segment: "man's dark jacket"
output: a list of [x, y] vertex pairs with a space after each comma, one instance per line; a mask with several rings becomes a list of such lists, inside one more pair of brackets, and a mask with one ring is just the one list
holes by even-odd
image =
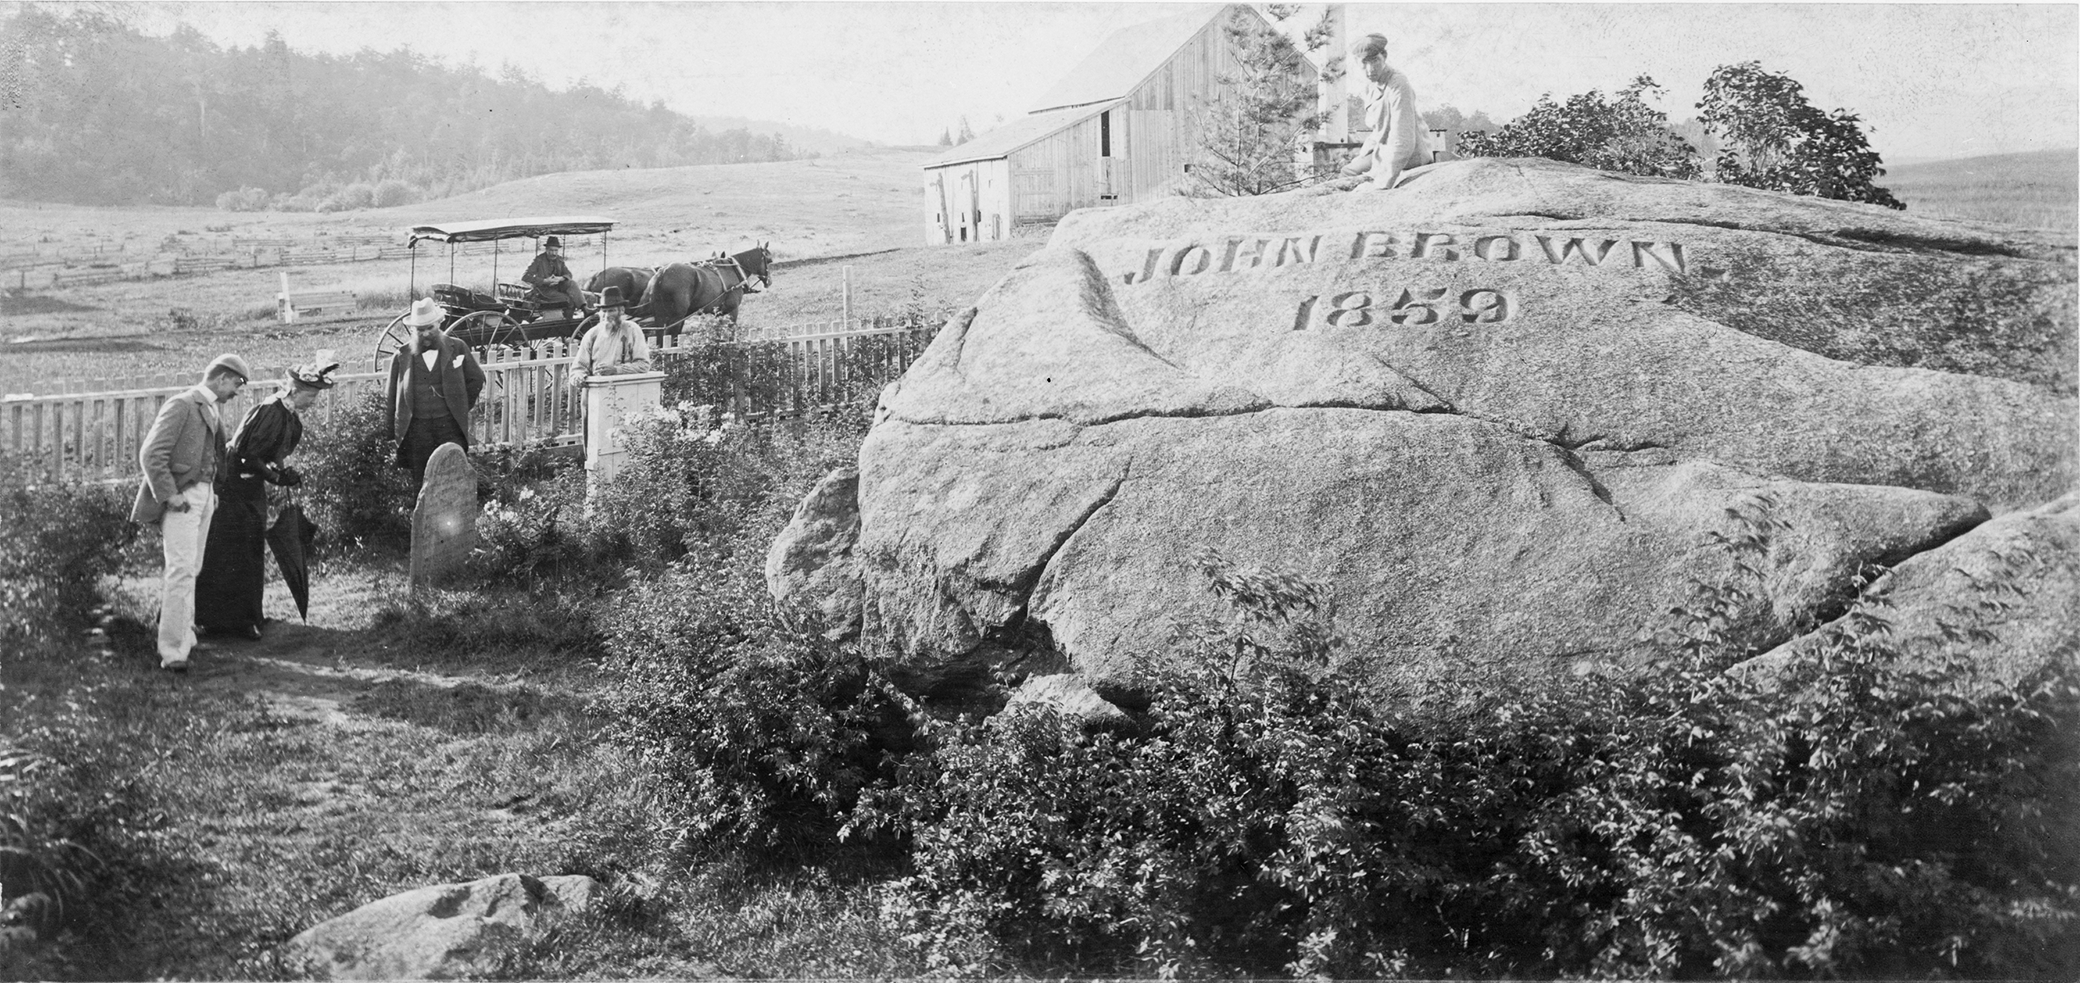
[[[486, 375], [466, 344], [443, 333], [438, 336], [440, 355], [435, 365], [439, 380], [437, 386], [458, 428], [463, 432], [465, 450], [467, 446], [469, 413], [485, 384]], [[408, 432], [413, 416], [410, 386], [412, 359], [421, 357], [421, 353], [407, 347], [399, 350], [393, 358], [388, 381], [387, 403], [392, 408], [389, 439], [396, 440]]]

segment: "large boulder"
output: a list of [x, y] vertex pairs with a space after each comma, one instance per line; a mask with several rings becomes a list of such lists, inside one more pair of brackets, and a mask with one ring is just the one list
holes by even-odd
[[507, 873], [467, 883], [434, 885], [387, 897], [307, 929], [287, 943], [284, 959], [320, 979], [357, 980], [453, 979], [480, 976], [496, 969], [507, 953], [561, 919], [586, 908], [600, 887], [592, 878], [575, 875], [544, 877]]
[[[1861, 575], [1951, 540], [1991, 515], [2055, 499], [2074, 484], [2074, 276], [2072, 238], [1925, 220], [1880, 208], [1713, 185], [1636, 178], [1539, 161], [1476, 160], [1432, 166], [1395, 191], [1164, 202], [1072, 213], [1040, 250], [949, 325], [890, 393], [861, 453], [856, 500], [821, 507], [858, 516], [857, 538], [836, 578], [861, 592], [859, 631], [927, 679], [977, 671], [1006, 647], [1051, 647], [1093, 681], [1124, 680], [1149, 655], [1218, 614], [1193, 569], [1202, 549], [1320, 577], [1333, 584], [1338, 631], [1409, 678], [1470, 672], [1544, 673], [1636, 656], [1697, 582], [1750, 574], [1759, 581], [1733, 630], [1766, 647], [1841, 612]], [[1759, 543], [1757, 556], [1734, 556], [1716, 543]], [[829, 585], [792, 595], [828, 599]]]

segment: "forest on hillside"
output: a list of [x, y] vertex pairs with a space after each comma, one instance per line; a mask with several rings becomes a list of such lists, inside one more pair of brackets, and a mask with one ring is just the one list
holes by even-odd
[[521, 177], [570, 170], [783, 160], [808, 156], [780, 137], [737, 128], [714, 133], [660, 104], [645, 105], [587, 83], [557, 92], [510, 64], [493, 77], [407, 50], [335, 56], [294, 52], [273, 32], [257, 47], [221, 47], [185, 24], [164, 38], [146, 35], [119, 18], [86, 8], [60, 13], [29, 4], [0, 30], [0, 197], [85, 204], [166, 204], [311, 210], [389, 205], [454, 194]]

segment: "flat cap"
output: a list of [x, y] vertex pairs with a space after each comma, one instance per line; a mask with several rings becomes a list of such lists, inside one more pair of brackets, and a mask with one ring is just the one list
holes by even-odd
[[219, 356], [210, 363], [204, 373], [205, 380], [215, 373], [220, 367], [225, 368], [238, 374], [242, 380], [249, 381], [251, 377], [251, 373], [244, 359], [239, 355], [227, 353]]

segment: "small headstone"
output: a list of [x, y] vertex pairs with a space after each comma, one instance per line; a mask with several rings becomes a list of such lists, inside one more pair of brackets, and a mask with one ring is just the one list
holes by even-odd
[[478, 513], [477, 476], [462, 446], [449, 442], [436, 449], [429, 460], [413, 514], [409, 582], [414, 589], [428, 585], [459, 567], [477, 542], [476, 519]]

